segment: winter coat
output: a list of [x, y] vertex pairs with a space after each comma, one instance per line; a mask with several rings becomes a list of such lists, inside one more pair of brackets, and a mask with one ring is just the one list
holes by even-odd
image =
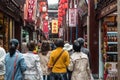
[[90, 72], [89, 63], [87, 55], [82, 52], [74, 52], [70, 57], [70, 63], [68, 67], [69, 70], [74, 72], [72, 72], [71, 80], [90, 80]]

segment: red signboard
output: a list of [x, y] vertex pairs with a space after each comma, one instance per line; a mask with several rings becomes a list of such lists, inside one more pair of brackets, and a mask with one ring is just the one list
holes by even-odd
[[24, 7], [24, 19], [28, 21], [34, 21], [35, 19], [36, 10], [37, 0], [26, 0], [26, 3]]
[[49, 29], [48, 28], [48, 21], [44, 21], [43, 24], [43, 31], [44, 33], [48, 33]]

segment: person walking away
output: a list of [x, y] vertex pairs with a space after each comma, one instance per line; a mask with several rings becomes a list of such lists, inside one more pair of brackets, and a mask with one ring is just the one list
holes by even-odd
[[42, 42], [43, 41], [39, 40], [38, 41], [36, 48], [37, 53], [40, 53], [41, 49]]
[[78, 38], [77, 40], [81, 46], [81, 47], [80, 51], [84, 53], [88, 56], [90, 65], [90, 69], [91, 67], [91, 57], [89, 49], [85, 48], [84, 46], [85, 40], [82, 38]]
[[26, 53], [27, 51], [27, 43], [25, 37], [22, 41], [21, 50], [22, 53]]
[[73, 43], [73, 46], [74, 52], [70, 57], [70, 63], [68, 67], [69, 70], [72, 71], [72, 75], [71, 80], [91, 80], [90, 74], [90, 70], [89, 65], [88, 56], [82, 52], [80, 52], [81, 45], [79, 44], [77, 40], [76, 39]]
[[4, 80], [5, 68], [4, 59], [6, 54], [5, 50], [2, 45], [3, 44], [2, 41], [2, 37], [0, 37], [0, 80]]
[[[73, 46], [68, 43], [65, 43], [64, 47], [63, 48], [63, 49], [68, 51], [69, 55], [71, 56], [73, 52]], [[68, 76], [68, 80], [71, 80], [72, 71], [67, 70], [69, 71], [67, 71]]]
[[43, 80], [42, 74], [41, 65], [39, 61], [40, 61], [40, 59], [38, 55], [33, 53], [34, 48], [35, 50], [35, 45], [34, 41], [31, 41], [27, 43], [28, 51], [27, 53], [23, 54], [25, 61], [27, 65], [27, 69], [24, 73], [24, 80]]
[[48, 41], [42, 41], [41, 50], [41, 52], [39, 54], [41, 66], [43, 74], [43, 80], [50, 80], [50, 75], [49, 77], [50, 72], [48, 71], [48, 67], [47, 66], [50, 54], [50, 45]]
[[11, 39], [9, 45], [9, 52], [6, 54], [5, 59], [5, 71], [6, 69], [5, 76], [5, 80], [22, 80], [23, 78], [23, 73], [26, 69], [27, 67], [24, 60], [22, 53], [21, 54], [18, 50], [19, 46], [19, 41], [16, 39]]
[[51, 74], [50, 75], [50, 79], [53, 80], [68, 80], [67, 77], [67, 68], [69, 64], [70, 60], [68, 51], [63, 50], [64, 43], [63, 39], [59, 38], [55, 41], [56, 49], [51, 52], [50, 57], [48, 64], [48, 68], [52, 68]]
[[63, 49], [68, 51], [70, 56], [73, 52], [73, 46], [68, 43], [65, 43], [64, 47], [63, 48]]

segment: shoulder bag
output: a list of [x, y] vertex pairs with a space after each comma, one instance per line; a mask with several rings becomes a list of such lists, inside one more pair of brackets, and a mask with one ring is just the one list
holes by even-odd
[[53, 71], [52, 70], [52, 69], [60, 57], [64, 51], [65, 50], [62, 50], [59, 55], [56, 59], [53, 64], [53, 67], [49, 68], [48, 69], [49, 72]]

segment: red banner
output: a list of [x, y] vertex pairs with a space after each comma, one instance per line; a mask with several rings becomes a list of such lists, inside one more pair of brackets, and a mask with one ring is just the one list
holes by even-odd
[[44, 33], [48, 33], [49, 29], [48, 28], [48, 21], [44, 21], [43, 24], [43, 31]]
[[37, 0], [26, 0], [26, 3], [24, 7], [24, 19], [28, 21], [34, 21], [35, 20], [36, 10]]

